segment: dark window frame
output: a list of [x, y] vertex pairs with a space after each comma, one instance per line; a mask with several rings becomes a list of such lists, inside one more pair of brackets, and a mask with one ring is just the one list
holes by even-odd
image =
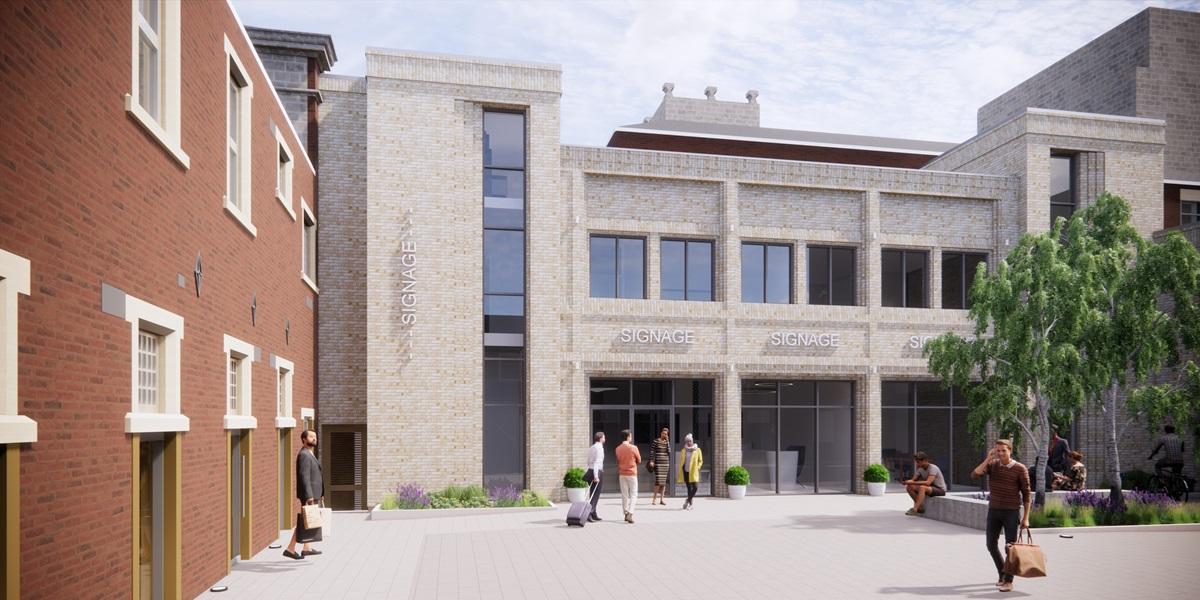
[[[1184, 225], [1192, 223], [1200, 222], [1200, 201], [1180, 201], [1180, 225]], [[1191, 210], [1187, 210], [1190, 204]]]
[[[930, 251], [904, 248], [881, 248], [881, 264], [883, 253], [898, 252], [901, 256], [900, 276], [901, 288], [901, 296], [902, 306], [890, 306], [883, 304], [882, 288], [887, 284], [886, 279], [881, 281], [881, 306], [891, 308], [929, 308], [931, 304], [930, 299]], [[922, 278], [922, 297], [924, 302], [922, 306], [908, 306], [907, 262], [909, 254], [922, 254], [925, 258], [924, 274]], [[881, 278], [885, 275], [881, 267]]]
[[[943, 273], [942, 282], [942, 308], [953, 310], [969, 310], [971, 306], [969, 295], [969, 290], [973, 282], [974, 272], [967, 273], [967, 263], [969, 257], [982, 257], [984, 263], [990, 271], [989, 254], [985, 252], [977, 252], [952, 250], [942, 252], [941, 261], [941, 268]], [[949, 308], [945, 305], [946, 285], [946, 279], [944, 274], [947, 255], [956, 255], [960, 257], [960, 282], [962, 286], [959, 292], [960, 307]]]
[[[794, 275], [796, 263], [794, 245], [786, 242], [774, 242], [742, 241], [743, 250], [746, 246], [759, 246], [763, 248], [763, 258], [762, 302], [747, 302], [744, 297], [739, 300], [744, 303], [785, 304], [777, 302], [771, 302], [767, 300], [768, 278], [768, 248], [773, 247], [787, 248], [788, 254], [788, 268], [787, 272], [788, 286], [788, 300], [786, 304], [796, 304]], [[742, 274], [743, 280], [745, 275], [744, 264], [742, 264]]]
[[1067, 159], [1069, 166], [1069, 187], [1071, 202], [1069, 203], [1054, 202], [1052, 192], [1050, 198], [1050, 214], [1051, 216], [1050, 227], [1053, 228], [1055, 221], [1053, 210], [1053, 206], [1069, 206], [1070, 210], [1068, 214], [1067, 221], [1079, 208], [1079, 193], [1077, 177], [1077, 155], [1072, 153], [1060, 152], [1052, 152], [1050, 155], [1052, 166], [1054, 159]]
[[[589, 261], [589, 297], [596, 298], [631, 299], [638, 299], [640, 298], [626, 298], [621, 295], [621, 281], [619, 264], [621, 264], [620, 240], [638, 240], [642, 242], [642, 292], [641, 299], [647, 299], [648, 278], [647, 269], [647, 253], [648, 239], [644, 236], [598, 233], [589, 235], [588, 241]], [[614, 239], [614, 284], [615, 296], [598, 296], [593, 294], [590, 288], [591, 276], [591, 240], [596, 238], [605, 239]]]
[[[811, 251], [815, 249], [827, 251], [826, 261], [828, 277], [829, 303], [813, 303], [812, 298], [813, 288], [812, 284], [813, 278], [811, 269], [808, 270], [808, 304], [819, 306], [858, 306], [858, 291], [857, 268], [858, 248], [854, 246], [845, 246], [819, 244], [815, 245], [809, 245], [805, 248], [809, 253], [809, 261], [811, 265]], [[852, 287], [852, 304], [836, 304], [832, 301], [834, 297], [833, 288], [834, 272], [833, 265], [833, 250], [849, 250], [851, 254], [851, 279], [854, 283]]]
[[[929, 380], [895, 379], [897, 380], [881, 380], [881, 390], [884, 384], [901, 384], [905, 386], [906, 401], [903, 405], [891, 404], [883, 404], [881, 399], [880, 408], [882, 417], [885, 411], [911, 411], [912, 418], [907, 432], [914, 446], [914, 451], [926, 449], [918, 436], [920, 422], [917, 418], [918, 414], [944, 410], [948, 417], [948, 428], [945, 435], [949, 442], [949, 456], [932, 456], [931, 461], [941, 469], [948, 485], [953, 489], [958, 485], [958, 491], [977, 490], [978, 486], [955, 480], [955, 468], [961, 460], [973, 465], [978, 458], [974, 455], [958, 458], [954, 445], [955, 431], [954, 415], [959, 412], [966, 415], [971, 409], [966, 400], [967, 390], [953, 386], [945, 390], [948, 394], [947, 404], [942, 405], [922, 404], [918, 402], [918, 384], [937, 382]], [[972, 381], [970, 385], [978, 385], [977, 381]], [[903, 461], [910, 462], [907, 457], [903, 457]], [[883, 433], [881, 424], [881, 440]], [[912, 475], [908, 471], [904, 475]]]
[[[717, 259], [717, 245], [715, 239], [701, 238], [665, 238], [660, 238], [660, 299], [666, 300], [679, 301], [713, 302], [717, 301], [716, 269]], [[668, 299], [662, 298], [662, 245], [668, 242], [684, 242], [684, 251], [683, 255], [684, 261], [683, 268], [684, 284], [683, 288], [684, 298], [680, 299]], [[704, 300], [688, 298], [688, 264], [690, 255], [688, 245], [698, 243], [708, 244], [710, 248], [710, 264], [709, 275], [711, 288], [709, 298]]]

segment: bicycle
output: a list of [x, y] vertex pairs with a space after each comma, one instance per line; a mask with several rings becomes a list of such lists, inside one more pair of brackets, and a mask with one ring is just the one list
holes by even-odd
[[1190, 480], [1181, 473], [1170, 469], [1156, 469], [1155, 475], [1151, 476], [1148, 482], [1147, 491], [1155, 493], [1164, 493], [1175, 501], [1184, 502], [1188, 500], [1192, 486]]

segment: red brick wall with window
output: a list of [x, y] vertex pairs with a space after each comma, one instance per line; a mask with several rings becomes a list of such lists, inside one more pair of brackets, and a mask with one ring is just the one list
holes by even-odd
[[[315, 211], [315, 178], [302, 156], [303, 143], [294, 138], [234, 14], [224, 1], [185, 1], [181, 11], [181, 146], [191, 159], [186, 170], [125, 111], [124, 96], [131, 88], [131, 2], [11, 1], [0, 3], [0, 114], [5, 115], [0, 149], [0, 248], [31, 260], [31, 296], [19, 299], [19, 412], [39, 422], [39, 441], [21, 450], [21, 546], [22, 598], [126, 598], [131, 590], [130, 443], [122, 418], [130, 409], [130, 324], [101, 311], [101, 282], [184, 317], [181, 388], [182, 411], [191, 421], [183, 439], [183, 596], [195, 597], [226, 573], [226, 465], [224, 333], [261, 347], [262, 361], [253, 365], [253, 413], [259, 424], [254, 436], [253, 547], [256, 553], [277, 537], [276, 373], [268, 364], [272, 352], [295, 363], [293, 417], [314, 402], [314, 293], [299, 279], [302, 223], [288, 215], [274, 195], [278, 146], [268, 123], [280, 125], [295, 157], [293, 210], [298, 214], [301, 195]], [[227, 35], [253, 79], [252, 138], [252, 236], [224, 210], [227, 70], [223, 37]], [[203, 255], [203, 287], [198, 298], [192, 272], [197, 253]], [[251, 300], [257, 293], [257, 325], [251, 323]], [[290, 341], [285, 341], [285, 322], [290, 320]]]

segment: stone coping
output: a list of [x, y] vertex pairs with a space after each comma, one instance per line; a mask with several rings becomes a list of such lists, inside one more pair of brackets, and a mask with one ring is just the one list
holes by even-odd
[[530, 512], [538, 512], [554, 510], [556, 506], [552, 501], [548, 507], [496, 507], [474, 508], [422, 509], [403, 509], [383, 510], [378, 503], [370, 511], [369, 520], [405, 520], [428, 519], [462, 516], [473, 516]]
[[[927, 498], [924, 504], [925, 512], [923, 516], [929, 518], [962, 526], [981, 530], [985, 528], [988, 505], [988, 500], [973, 498], [980, 491], [951, 492], [943, 496]], [[1061, 498], [1073, 492], [1063, 491], [1046, 491], [1047, 501], [1052, 501], [1056, 498]], [[1093, 489], [1087, 490], [1107, 498], [1108, 489]], [[1070, 529], [1093, 529], [1091, 528], [1066, 528]]]

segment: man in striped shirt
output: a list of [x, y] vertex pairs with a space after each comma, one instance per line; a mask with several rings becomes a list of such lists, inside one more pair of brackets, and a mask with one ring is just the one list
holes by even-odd
[[1004, 561], [999, 552], [996, 541], [1002, 528], [1008, 545], [1016, 541], [1019, 521], [1022, 528], [1028, 528], [1032, 499], [1028, 468], [1011, 458], [1012, 444], [1009, 439], [998, 439], [984, 460], [971, 472], [972, 478], [989, 477], [989, 505], [986, 522], [986, 544], [1000, 577], [996, 584], [1000, 592], [1008, 592], [1013, 590], [1013, 575], [1004, 573]]
[[1164, 434], [1158, 438], [1157, 444], [1149, 458], [1152, 461], [1161, 449], [1165, 455], [1155, 463], [1156, 474], [1160, 476], [1169, 468], [1176, 475], [1182, 473], [1184, 444], [1176, 433], [1173, 425], [1165, 425]]

